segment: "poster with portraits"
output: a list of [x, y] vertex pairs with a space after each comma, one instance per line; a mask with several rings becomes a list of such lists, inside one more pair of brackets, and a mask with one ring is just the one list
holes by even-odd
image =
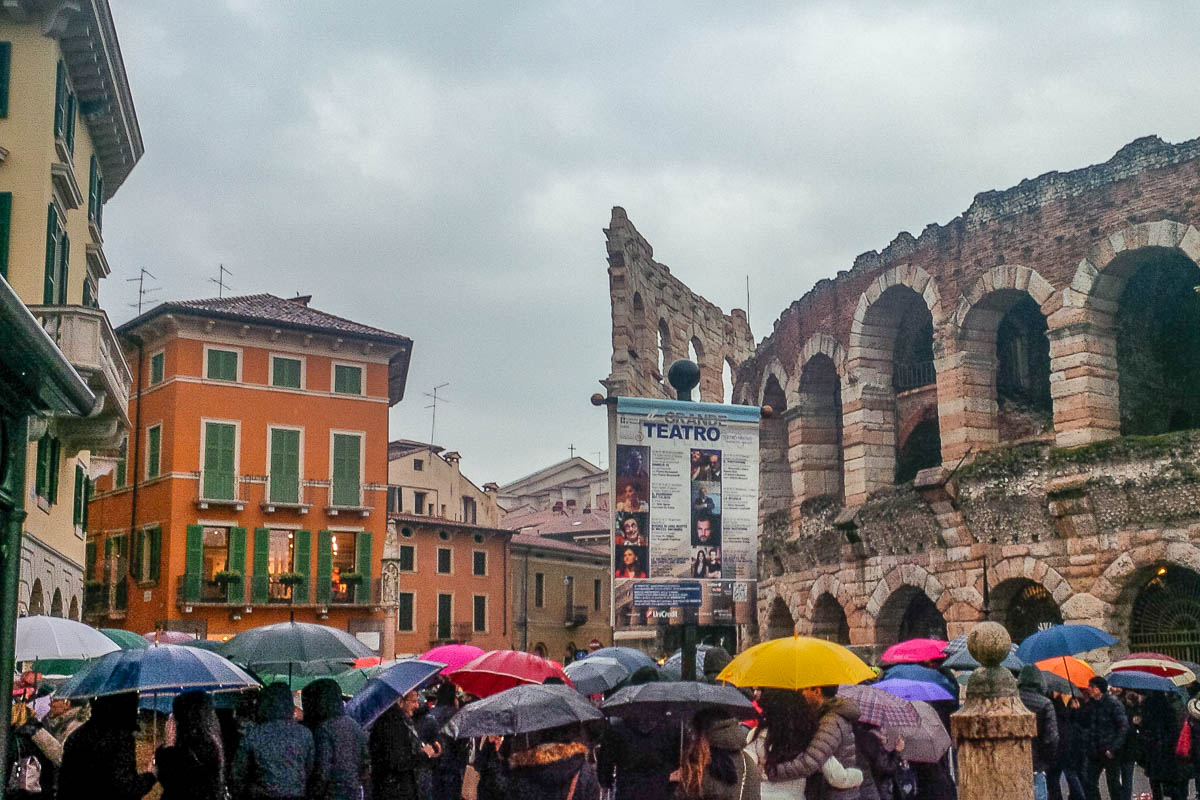
[[759, 407], [634, 398], [618, 398], [612, 468], [612, 514], [614, 625], [618, 630], [662, 624], [719, 624], [751, 621], [757, 575], [759, 428]]

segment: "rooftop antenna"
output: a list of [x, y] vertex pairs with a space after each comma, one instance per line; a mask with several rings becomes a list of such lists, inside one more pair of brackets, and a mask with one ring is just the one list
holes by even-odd
[[569, 447], [570, 458], [574, 458], [575, 447], [572, 443]]
[[603, 468], [602, 457], [602, 451], [594, 451], [594, 453], [597, 457], [596, 465]]
[[746, 278], [746, 294], [747, 298], [746, 303], [746, 311], [747, 321], [750, 317], [750, 285], [749, 276], [747, 273]]
[[219, 292], [218, 297], [223, 299], [223, 291], [227, 288], [231, 288], [224, 281], [226, 275], [232, 276], [233, 273], [223, 266], [223, 264], [219, 264], [219, 272], [217, 278], [208, 278], [209, 282], [217, 284]]
[[431, 397], [432, 403], [424, 407], [432, 410], [431, 431], [429, 443], [429, 447], [431, 454], [433, 451], [436, 426], [436, 411], [438, 402], [451, 402], [443, 398], [438, 398], [438, 391], [450, 385], [447, 381], [435, 387], [430, 392], [422, 393], [427, 397]]
[[136, 282], [138, 285], [138, 299], [136, 303], [130, 303], [129, 306], [137, 309], [138, 316], [142, 313], [143, 302], [146, 296], [154, 292], [160, 291], [160, 287], [145, 287], [144, 283], [146, 276], [155, 279], [157, 277], [144, 268], [140, 269], [138, 277], [126, 279], [126, 282]]

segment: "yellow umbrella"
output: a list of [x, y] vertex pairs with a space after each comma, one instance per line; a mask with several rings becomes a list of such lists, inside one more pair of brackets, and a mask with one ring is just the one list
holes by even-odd
[[810, 687], [843, 684], [856, 684], [875, 677], [876, 673], [859, 658], [846, 648], [835, 643], [810, 637], [793, 636], [768, 641], [748, 649], [732, 660], [718, 676], [717, 680], [743, 687], [778, 688], [796, 690]]

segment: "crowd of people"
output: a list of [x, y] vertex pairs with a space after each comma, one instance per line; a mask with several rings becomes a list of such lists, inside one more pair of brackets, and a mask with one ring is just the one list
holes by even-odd
[[[242, 698], [233, 708], [215, 707], [213, 695], [194, 690], [175, 696], [166, 725], [155, 725], [156, 713], [138, 708], [137, 694], [100, 697], [88, 703], [24, 696], [13, 703], [8, 790], [13, 797], [134, 800], [155, 792], [165, 800], [508, 800], [667, 800], [953, 800], [956, 796], [952, 750], [932, 764], [906, 760], [903, 739], [893, 740], [860, 720], [857, 704], [832, 687], [755, 691], [756, 719], [739, 720], [720, 710], [703, 709], [687, 720], [663, 715], [612, 720], [602, 731], [572, 726], [513, 736], [454, 739], [446, 727], [468, 697], [446, 680], [424, 693], [408, 692], [365, 729], [343, 711], [343, 695], [336, 681], [321, 678], [307, 685], [296, 698], [285, 683], [275, 683]], [[1112, 800], [1132, 800], [1134, 765], [1141, 765], [1156, 800], [1185, 800], [1200, 771], [1200, 697], [1186, 703], [1181, 692], [1122, 692], [1095, 676], [1084, 689], [1067, 696], [1048, 692], [1042, 672], [1028, 664], [1017, 676], [1021, 699], [1038, 720], [1032, 763], [1037, 799], [1099, 800], [1102, 779]], [[150, 762], [140, 769], [134, 739], [147, 723], [163, 737]], [[717, 647], [705, 654], [705, 679], [711, 681], [729, 657]], [[661, 679], [658, 670], [644, 666], [627, 680], [635, 685]], [[932, 703], [946, 727], [958, 699]]]

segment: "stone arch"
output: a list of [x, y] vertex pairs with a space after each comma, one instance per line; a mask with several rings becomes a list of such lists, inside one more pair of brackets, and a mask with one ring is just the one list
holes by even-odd
[[64, 607], [62, 593], [60, 589], [56, 588], [52, 597], [50, 611], [50, 615], [56, 617], [63, 617]]
[[632, 298], [632, 307], [631, 324], [632, 328], [629, 339], [630, 354], [636, 364], [638, 359], [644, 358], [649, 351], [648, 345], [650, 340], [644, 300], [640, 292], [634, 291]]
[[770, 405], [775, 413], [761, 420], [759, 441], [760, 455], [759, 513], [761, 522], [774, 512], [789, 511], [792, 504], [792, 479], [789, 463], [787, 399], [783, 386], [786, 382], [786, 372], [782, 382], [772, 369], [765, 375], [760, 396], [763, 405]]
[[811, 635], [815, 637], [824, 639], [844, 645], [850, 645], [850, 633], [848, 619], [844, 606], [834, 595], [826, 592], [819, 595], [813, 605], [813, 611], [810, 619]]
[[1057, 446], [1073, 446], [1121, 435], [1121, 378], [1118, 360], [1117, 315], [1126, 285], [1146, 264], [1146, 259], [1169, 254], [1184, 257], [1194, 265], [1200, 262], [1200, 233], [1193, 226], [1168, 219], [1132, 225], [1111, 234], [1093, 245], [1077, 267], [1072, 282], [1062, 293], [1062, 308], [1050, 315], [1051, 367], [1055, 396], [1055, 429]]
[[721, 396], [719, 402], [727, 404], [731, 404], [735, 403], [735, 394], [734, 390], [737, 371], [732, 358], [726, 357], [721, 360]]
[[1182, 567], [1200, 574], [1200, 547], [1186, 540], [1186, 531], [1166, 530], [1158, 540], [1120, 553], [1093, 583], [1089, 593], [1075, 594], [1064, 608], [1064, 616], [1071, 620], [1100, 624], [1123, 643], [1128, 641], [1133, 606], [1139, 588], [1160, 568]]
[[42, 615], [46, 614], [44, 593], [42, 583], [40, 579], [35, 579], [30, 590], [30, 595], [28, 605], [28, 614], [31, 616]]
[[[1029, 556], [1014, 556], [999, 561], [989, 566], [987, 573], [990, 586], [995, 587], [1007, 580], [1024, 579], [1042, 585], [1060, 607], [1066, 603], [1073, 594], [1073, 589], [1061, 573], [1045, 562]], [[975, 587], [982, 597], [983, 579], [982, 573], [975, 583]]]
[[68, 617], [69, 618], [76, 621], [80, 621], [80, 604], [78, 596], [73, 596], [70, 601]]
[[[1033, 269], [1018, 265], [999, 265], [982, 274], [960, 298], [949, 327], [953, 334], [954, 357], [947, 360], [945, 385], [959, 388], [956, 397], [948, 397], [943, 404], [959, 415], [962, 425], [948, 425], [941, 445], [944, 459], [959, 459], [974, 446], [990, 444], [1041, 431], [1023, 431], [1020, 426], [1000, 425], [1000, 402], [1036, 406], [1036, 415], [1045, 414], [1050, 423], [1049, 342], [1043, 335], [1057, 299], [1053, 286]], [[1026, 397], [1016, 398], [1018, 392], [1010, 391], [1000, 367], [1009, 368], [1016, 357], [1026, 362], [1012, 371], [1027, 382]], [[1037, 421], [1013, 413], [1004, 419], [1019, 420], [1027, 427], [1037, 427]], [[1003, 394], [998, 385], [1005, 384]]]
[[843, 421], [841, 385], [842, 374], [837, 367], [839, 352], [834, 347], [817, 349], [796, 369], [797, 378], [792, 409], [788, 416], [789, 469], [791, 474], [793, 512], [797, 513], [804, 500], [820, 496], [842, 497], [843, 457]]
[[803, 366], [811, 361], [814, 356], [822, 354], [829, 358], [840, 376], [844, 377], [846, 368], [846, 352], [838, 340], [829, 333], [817, 333], [808, 339], [801, 351], [794, 372], [796, 376], [797, 385], [792, 388], [797, 389]]
[[[766, 404], [765, 397], [770, 380], [774, 378], [776, 383], [784, 392], [786, 398], [787, 387], [791, 386], [791, 380], [789, 372], [785, 369], [777, 357], [773, 357], [762, 374], [756, 395], [760, 405]], [[778, 413], [782, 413], [783, 409], [773, 409]]]
[[675, 359], [670, 327], [666, 319], [660, 317], [657, 327], [658, 343], [658, 360], [657, 369], [659, 380], [664, 380], [671, 364]]
[[866, 605], [865, 612], [874, 622], [876, 644], [891, 644], [898, 640], [901, 618], [917, 594], [921, 595], [943, 616], [953, 602], [953, 598], [938, 578], [919, 565], [910, 563], [896, 566], [877, 585]]
[[788, 606], [781, 596], [776, 595], [770, 602], [766, 619], [766, 638], [771, 639], [780, 638], [794, 634], [796, 627], [796, 622]]
[[[861, 295], [852, 320], [843, 393], [845, 467], [843, 484], [847, 505], [859, 505], [870, 493], [896, 482], [897, 417], [925, 413], [926, 408], [938, 409], [937, 376], [937, 338], [944, 327], [945, 315], [935, 282], [923, 269], [906, 264], [883, 271]], [[931, 464], [919, 463], [918, 469], [941, 462], [940, 441]], [[897, 364], [898, 352], [905, 363]]]
[[810, 587], [807, 601], [804, 609], [803, 618], [811, 620], [814, 614], [817, 600], [822, 594], [827, 594], [833, 597], [845, 609], [849, 609], [854, 605], [852, 595], [835, 573], [826, 573], [819, 576]]

